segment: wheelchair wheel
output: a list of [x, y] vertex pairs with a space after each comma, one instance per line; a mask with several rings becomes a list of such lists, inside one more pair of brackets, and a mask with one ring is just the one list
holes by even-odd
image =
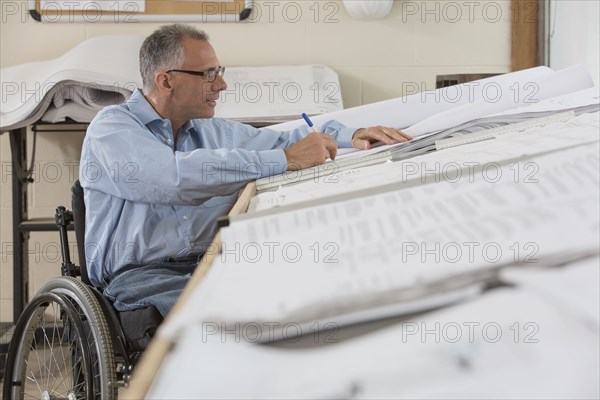
[[[4, 395], [6, 399], [38, 398], [43, 399], [99, 399], [114, 400], [117, 394], [116, 367], [110, 330], [103, 310], [91, 289], [80, 281], [70, 277], [59, 277], [50, 281], [43, 286], [19, 319], [9, 351], [4, 388]], [[35, 325], [39, 315], [47, 315], [49, 311], [52, 319], [50, 323], [63, 331], [60, 349], [54, 350], [54, 341], [45, 341], [45, 346], [40, 346], [39, 341], [26, 327]], [[86, 368], [72, 368], [78, 354], [70, 340], [63, 344], [64, 338], [69, 336], [63, 332], [70, 331], [70, 325], [80, 324], [83, 360], [88, 354], [90, 376], [86, 376]], [[34, 379], [30, 379], [31, 371], [31, 361], [22, 361], [37, 357], [45, 357], [49, 353], [48, 347], [52, 348], [52, 354], [60, 354], [60, 360], [67, 360], [67, 364], [61, 364], [58, 356], [49, 356], [53, 364], [52, 368], [40, 362], [42, 372], [38, 372]], [[48, 309], [46, 294], [55, 295], [67, 304]], [[54, 394], [54, 385], [59, 385], [65, 379], [74, 390]], [[61, 376], [55, 370], [63, 367]], [[26, 389], [32, 388], [32, 396]], [[69, 326], [65, 321], [66, 317], [69, 321]], [[65, 313], [65, 308], [72, 310]], [[22, 330], [17, 328], [22, 324]], [[66, 376], [65, 371], [71, 375]]]
[[15, 328], [14, 338], [10, 346], [7, 362], [7, 373], [4, 384], [4, 399], [36, 398], [41, 399], [93, 399], [93, 394], [88, 389], [92, 387], [92, 361], [85, 330], [76, 310], [64, 296], [54, 293], [41, 293], [32, 300], [24, 311]]

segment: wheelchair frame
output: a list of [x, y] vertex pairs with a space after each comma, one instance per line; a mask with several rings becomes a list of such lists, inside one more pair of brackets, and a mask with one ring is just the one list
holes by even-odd
[[[68, 243], [67, 226], [74, 221], [81, 259], [84, 244], [81, 220], [79, 226], [72, 213], [60, 205], [56, 210], [55, 219], [60, 234], [62, 258], [61, 276], [53, 279], [43, 285], [29, 303], [19, 318], [8, 350], [3, 389], [3, 399], [23, 399], [27, 397], [45, 399], [100, 399], [112, 400], [117, 398], [118, 387], [128, 387], [133, 369], [143, 351], [128, 341], [116, 311], [106, 297], [89, 282], [83, 259], [82, 269], [71, 262]], [[76, 210], [76, 196], [83, 195], [78, 180], [73, 186], [73, 210]]]

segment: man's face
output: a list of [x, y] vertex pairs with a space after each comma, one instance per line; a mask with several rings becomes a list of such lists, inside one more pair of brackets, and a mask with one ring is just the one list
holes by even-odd
[[[217, 100], [221, 91], [226, 89], [227, 85], [222, 77], [218, 76], [213, 82], [209, 82], [205, 76], [198, 76], [177, 72], [169, 73], [173, 89], [172, 94], [172, 99], [177, 107], [177, 113], [183, 116], [187, 119], [204, 118], [209, 118], [214, 116], [215, 109]], [[212, 46], [207, 41], [185, 38], [183, 44], [185, 56], [183, 65], [177, 69], [184, 70], [204, 72], [211, 70], [216, 70], [219, 66], [219, 61]]]

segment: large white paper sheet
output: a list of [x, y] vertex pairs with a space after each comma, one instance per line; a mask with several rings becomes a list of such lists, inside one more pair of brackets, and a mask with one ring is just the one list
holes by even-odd
[[[326, 399], [351, 398], [470, 398], [598, 398], [600, 385], [599, 336], [580, 319], [578, 313], [548, 301], [545, 295], [518, 286], [512, 289], [498, 289], [475, 300], [427, 314], [408, 318], [382, 329], [371, 329], [347, 339], [343, 331], [311, 332], [299, 343], [291, 338], [277, 346], [256, 345], [252, 338], [215, 331], [214, 324], [190, 325], [163, 364], [147, 398], [201, 399], [206, 398], [274, 398], [281, 399], [314, 398]], [[596, 281], [584, 279], [597, 277], [599, 258], [592, 258], [584, 265], [557, 270], [561, 278], [577, 283], [571, 288], [573, 297], [582, 287], [593, 285]], [[532, 271], [531, 280], [552, 280], [556, 272]], [[588, 301], [582, 307], [593, 306]]]
[[[523, 163], [497, 164], [474, 173], [463, 180], [442, 182], [259, 217], [239, 220], [222, 231], [223, 250], [179, 317], [161, 332], [171, 336], [191, 322], [260, 323], [268, 322], [308, 324], [315, 321], [348, 321], [347, 315], [357, 311], [374, 310], [373, 318], [379, 315], [378, 307], [417, 299], [461, 287], [454, 285], [456, 277], [477, 278], [479, 274], [513, 264], [532, 265], [551, 265], [576, 257], [600, 252], [599, 167], [599, 143], [581, 146], [545, 155]], [[368, 313], [362, 313], [359, 318], [368, 319]]]

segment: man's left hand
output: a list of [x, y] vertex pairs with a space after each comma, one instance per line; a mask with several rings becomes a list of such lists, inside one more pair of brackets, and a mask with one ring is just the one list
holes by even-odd
[[366, 150], [370, 148], [372, 143], [380, 141], [388, 145], [401, 142], [403, 142], [413, 139], [410, 135], [404, 133], [397, 129], [388, 127], [376, 126], [375, 127], [363, 128], [357, 130], [353, 135], [352, 144], [354, 148]]

